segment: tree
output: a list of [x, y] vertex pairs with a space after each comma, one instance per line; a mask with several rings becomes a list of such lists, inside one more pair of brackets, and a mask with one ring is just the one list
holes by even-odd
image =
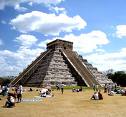
[[113, 82], [117, 83], [117, 85], [124, 86], [126, 86], [126, 73], [123, 71], [118, 71], [116, 72], [112, 74], [113, 73], [107, 74], [107, 75], [110, 80], [111, 78]]
[[11, 81], [12, 79], [7, 78], [7, 79], [0, 77], [0, 85], [8, 85]]

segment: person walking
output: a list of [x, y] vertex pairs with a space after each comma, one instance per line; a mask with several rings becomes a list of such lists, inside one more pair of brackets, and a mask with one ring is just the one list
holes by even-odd
[[62, 95], [64, 92], [64, 84], [61, 84], [60, 88], [61, 90]]

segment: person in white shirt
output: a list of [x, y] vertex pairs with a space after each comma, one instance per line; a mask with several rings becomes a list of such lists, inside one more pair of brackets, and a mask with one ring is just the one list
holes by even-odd
[[16, 91], [17, 95], [18, 102], [21, 102], [22, 100], [22, 98], [23, 88], [21, 84], [17, 89], [17, 93]]
[[99, 100], [98, 92], [94, 92], [94, 93], [91, 98], [91, 99], [98, 100]]

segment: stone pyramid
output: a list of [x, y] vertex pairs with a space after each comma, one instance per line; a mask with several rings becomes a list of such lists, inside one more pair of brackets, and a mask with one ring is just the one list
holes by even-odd
[[101, 85], [101, 86], [105, 84], [105, 83], [109, 83], [113, 82], [111, 81], [105, 76], [90, 64], [89, 65], [88, 61], [78, 54], [77, 52], [73, 51], [73, 43], [71, 42], [66, 41], [58, 39], [56, 40], [51, 42], [47, 44], [47, 49], [45, 52], [41, 53], [39, 57], [34, 60], [21, 74], [11, 82], [11, 85], [15, 86], [21, 83], [24, 86], [37, 87], [41, 87], [49, 84], [53, 86], [54, 86], [61, 83], [67, 86], [75, 86], [77, 85], [82, 86], [86, 86], [91, 87], [95, 84]]

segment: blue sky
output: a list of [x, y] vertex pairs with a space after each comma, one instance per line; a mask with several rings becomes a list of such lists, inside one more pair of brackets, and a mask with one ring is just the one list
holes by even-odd
[[126, 17], [125, 13], [126, 9], [126, 0], [0, 0], [0, 76], [17, 75], [33, 61], [36, 57], [40, 55], [40, 53], [46, 50], [46, 44], [49, 42], [58, 38], [69, 41], [72, 41], [74, 44], [74, 51], [76, 51], [91, 63], [95, 67], [96, 67], [101, 71], [105, 71], [109, 69], [112, 69], [116, 71], [121, 70], [126, 71]]

